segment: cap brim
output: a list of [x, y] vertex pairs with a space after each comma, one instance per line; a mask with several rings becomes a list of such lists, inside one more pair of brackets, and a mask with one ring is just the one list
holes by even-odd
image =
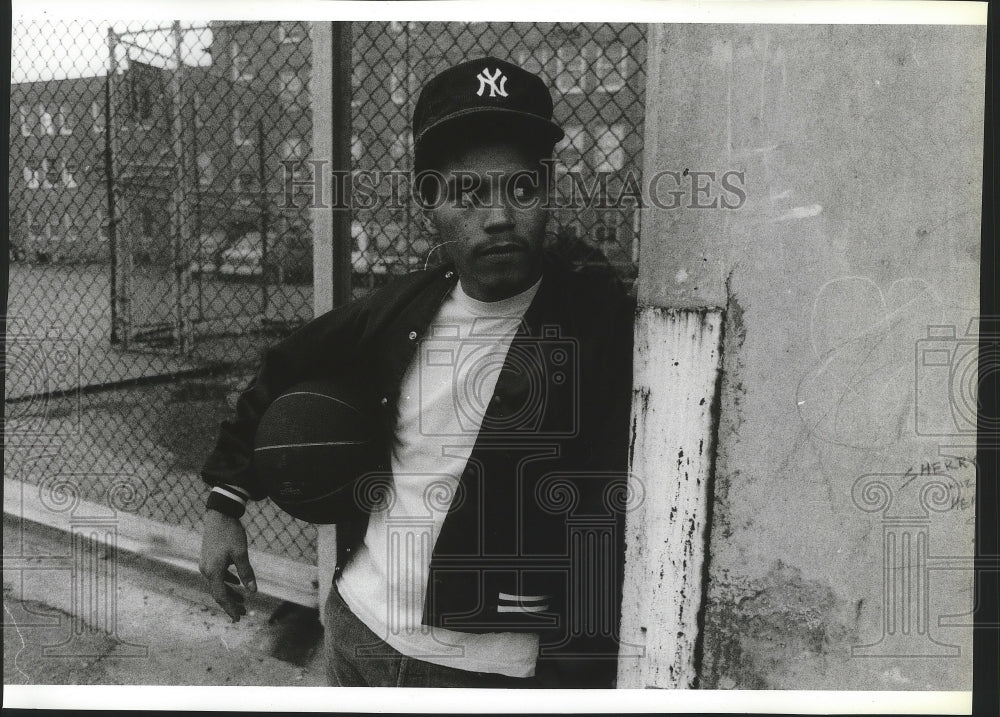
[[517, 136], [518, 130], [528, 127], [537, 128], [545, 133], [545, 137], [555, 144], [565, 136], [563, 129], [553, 121], [523, 111], [494, 107], [477, 107], [462, 110], [442, 118], [425, 128], [414, 140], [416, 146], [445, 129], [468, 123], [472, 124], [492, 118], [503, 119], [505, 124], [499, 128], [498, 137]]

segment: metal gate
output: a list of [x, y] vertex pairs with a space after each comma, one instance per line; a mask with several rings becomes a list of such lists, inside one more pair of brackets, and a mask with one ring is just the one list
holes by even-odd
[[[613, 198], [629, 173], [638, 184], [643, 134], [646, 42], [644, 26], [625, 23], [527, 23], [357, 22], [353, 24], [352, 165], [355, 169], [407, 172], [412, 169], [413, 151], [410, 118], [420, 87], [431, 76], [453, 64], [486, 55], [507, 59], [543, 77], [554, 98], [554, 120], [564, 127], [567, 137], [556, 146], [556, 190], [564, 194], [578, 189], [590, 195], [586, 207], [554, 210], [547, 240], [548, 247], [579, 265], [612, 267], [628, 285], [635, 279], [638, 257], [639, 211], [635, 205], [617, 206]], [[423, 233], [418, 210], [411, 198], [402, 205], [391, 200], [391, 187], [386, 183], [375, 207], [354, 207], [354, 293], [371, 290], [385, 277], [436, 262], [441, 258]]]
[[[246, 337], [272, 338], [311, 318], [312, 238], [306, 213], [282, 208], [282, 160], [303, 159], [311, 126], [308, 114], [309, 55], [304, 47], [273, 36], [276, 23], [212, 23], [203, 27], [179, 24], [109, 35], [109, 136], [112, 298], [114, 338], [127, 351], [164, 351], [205, 359], [232, 359], [244, 354]], [[294, 22], [289, 32], [305, 37], [307, 25]]]

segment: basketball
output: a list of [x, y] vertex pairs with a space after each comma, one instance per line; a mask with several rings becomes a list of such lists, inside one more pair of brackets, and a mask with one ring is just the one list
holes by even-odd
[[254, 449], [254, 466], [256, 474], [271, 498], [281, 509], [297, 519], [318, 524], [336, 523], [358, 512], [354, 491], [356, 480], [380, 467], [380, 442], [377, 437], [374, 402], [364, 395], [358, 381], [323, 379], [300, 383], [278, 396], [265, 411], [258, 425]]

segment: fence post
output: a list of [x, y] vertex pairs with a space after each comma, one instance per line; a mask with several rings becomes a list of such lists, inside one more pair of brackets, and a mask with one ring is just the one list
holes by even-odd
[[175, 348], [179, 354], [184, 355], [191, 351], [191, 325], [189, 313], [189, 299], [190, 269], [187, 248], [193, 243], [190, 234], [190, 217], [188, 193], [191, 178], [187, 169], [186, 134], [183, 118], [183, 100], [184, 66], [182, 52], [182, 39], [179, 21], [173, 21], [172, 26], [176, 67], [170, 78], [169, 87], [171, 106], [173, 139], [172, 144], [175, 184], [171, 200], [171, 209], [173, 216], [173, 250], [175, 301]]
[[[116, 210], [114, 192], [114, 177], [113, 156], [111, 142], [111, 93], [112, 75], [109, 71], [105, 78], [104, 97], [105, 102], [104, 113], [105, 123], [103, 160], [104, 164], [107, 206], [107, 234], [109, 254], [110, 284], [109, 308], [110, 312], [110, 341], [112, 345], [120, 344], [117, 310], [117, 248], [116, 244], [117, 228]], [[113, 32], [109, 27], [108, 32], [108, 42], [113, 43]]]
[[[258, 119], [256, 124], [258, 164], [257, 168], [259, 188], [258, 196], [259, 206], [259, 229], [261, 236], [261, 277], [262, 301], [261, 318], [262, 326], [266, 326], [269, 300], [268, 288], [269, 274], [269, 252], [268, 241], [269, 221], [267, 201], [267, 184], [265, 160], [265, 148], [263, 119]], [[279, 279], [280, 284], [281, 271], [279, 265], [276, 264], [276, 275]]]
[[[347, 181], [340, 184], [335, 202], [331, 202], [328, 193], [335, 180], [321, 184], [324, 188], [319, 205], [311, 209], [313, 228], [313, 259], [314, 315], [317, 316], [351, 300], [352, 213], [350, 208], [351, 130], [351, 24], [347, 22], [316, 22], [311, 25], [312, 60], [311, 93], [313, 100], [313, 158], [320, 161], [313, 164], [313, 172], [335, 177], [328, 170], [347, 172]], [[331, 525], [318, 525], [317, 530], [317, 557], [320, 619], [323, 619], [323, 606], [332, 583], [336, 549], [335, 527]], [[323, 180], [314, 174], [314, 182]]]
[[113, 342], [116, 338], [122, 350], [129, 350], [132, 326], [131, 313], [131, 252], [127, 245], [123, 246], [117, 209], [117, 192], [116, 183], [119, 176], [118, 165], [121, 155], [120, 139], [116, 125], [118, 68], [117, 54], [118, 37], [113, 29], [108, 27], [108, 38], [109, 64], [107, 82], [107, 117], [105, 130], [107, 137], [107, 163], [109, 167], [108, 189], [109, 203], [109, 240], [112, 244], [113, 256], [112, 270], [114, 279], [112, 292]]

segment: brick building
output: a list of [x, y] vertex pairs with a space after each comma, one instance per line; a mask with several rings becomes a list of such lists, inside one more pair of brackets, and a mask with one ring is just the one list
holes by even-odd
[[[187, 238], [184, 255], [199, 263], [244, 232], [257, 231], [277, 247], [301, 246], [312, 242], [304, 189], [296, 208], [287, 208], [283, 193], [286, 162], [311, 159], [312, 116], [309, 92], [311, 53], [308, 22], [214, 22], [200, 31], [188, 30], [211, 56], [210, 65], [184, 66], [180, 74], [132, 59], [115, 82], [111, 115], [116, 134], [116, 210], [119, 241], [139, 262], [171, 262], [178, 233]], [[442, 68], [475, 55], [492, 54], [507, 58], [543, 76], [554, 90], [556, 118], [568, 136], [558, 147], [560, 190], [570, 187], [566, 172], [577, 172], [590, 185], [601, 172], [613, 177], [638, 170], [642, 139], [644, 34], [640, 26], [621, 24], [595, 26], [521, 23], [354, 22], [351, 160], [354, 169], [407, 170], [413, 154], [408, 121], [422, 81]], [[104, 183], [104, 77], [13, 85], [11, 99], [11, 236], [30, 251], [90, 260], [107, 258], [107, 192]], [[555, 211], [552, 233], [575, 245], [578, 257], [601, 256], [628, 270], [635, 258], [638, 212], [630, 208]], [[379, 254], [424, 259], [430, 247], [420, 228], [413, 202], [390, 206], [391, 187], [383, 183], [378, 207], [356, 210], [357, 240]], [[312, 170], [306, 163], [295, 168], [296, 179], [309, 179]], [[175, 125], [183, 128], [179, 147], [175, 145]], [[151, 47], [169, 57], [170, 47]]]
[[9, 234], [14, 255], [30, 259], [78, 261], [102, 260], [107, 257], [105, 158], [105, 77], [84, 77], [80, 78], [10, 84], [9, 189]]

